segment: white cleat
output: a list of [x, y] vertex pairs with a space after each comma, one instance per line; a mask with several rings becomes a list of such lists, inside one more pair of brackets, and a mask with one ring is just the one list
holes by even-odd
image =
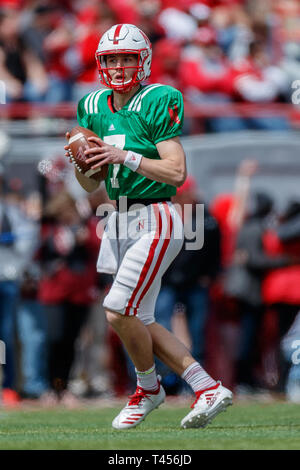
[[166, 395], [164, 390], [159, 381], [159, 387], [156, 393], [150, 392], [137, 387], [135, 394], [129, 397], [130, 399], [129, 401], [116, 418], [112, 421], [112, 427], [119, 430], [127, 429], [135, 427], [141, 423], [150, 412], [159, 407], [159, 406], [164, 400]]
[[192, 406], [191, 405], [192, 411], [185, 416], [181, 422], [181, 428], [195, 428], [204, 427], [210, 423], [220, 412], [225, 411], [228, 406], [232, 405], [232, 392], [223, 386], [219, 381], [216, 386], [201, 392], [196, 392], [196, 399]]

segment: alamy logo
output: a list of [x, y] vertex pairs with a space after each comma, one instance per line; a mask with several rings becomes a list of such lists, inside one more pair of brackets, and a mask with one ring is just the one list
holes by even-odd
[[291, 85], [292, 89], [296, 90], [292, 93], [291, 98], [293, 104], [295, 105], [299, 105], [300, 103], [300, 80], [298, 79], [299, 80], [294, 80]]
[[292, 349], [296, 349], [295, 350], [292, 354], [291, 359], [293, 364], [296, 365], [300, 364], [300, 340], [294, 340], [291, 345]]
[[4, 341], [1, 341], [0, 339], [0, 365], [6, 363], [6, 350]]
[[[119, 203], [119, 216], [116, 218], [114, 227], [110, 229], [106, 225], [110, 217], [115, 211], [115, 207], [109, 203], [100, 204], [97, 209], [96, 215], [102, 217], [97, 227], [97, 234], [100, 239], [104, 230], [108, 233], [108, 238], [112, 240], [117, 239], [139, 238], [140, 234], [143, 229], [147, 231], [149, 227], [156, 227], [156, 220], [157, 214], [153, 211], [148, 212], [147, 207], [140, 203], [131, 206], [129, 211], [127, 211], [127, 197], [125, 196], [120, 198]], [[185, 240], [185, 248], [187, 251], [192, 250], [198, 250], [202, 248], [204, 244], [204, 204], [184, 204], [183, 207], [176, 203], [171, 205], [179, 216], [183, 224], [170, 222], [171, 218], [171, 213], [165, 212], [163, 217], [168, 227], [164, 237], [166, 239], [174, 238], [176, 240]], [[160, 231], [156, 231], [154, 238], [158, 238], [161, 236]], [[136, 222], [137, 216], [142, 217]], [[146, 211], [147, 217], [143, 216]], [[172, 225], [172, 231], [169, 230]]]
[[6, 104], [6, 86], [4, 81], [2, 80], [0, 80], [0, 104]]

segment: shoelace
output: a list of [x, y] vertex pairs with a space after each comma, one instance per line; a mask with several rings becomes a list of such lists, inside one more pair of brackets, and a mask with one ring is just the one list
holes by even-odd
[[129, 400], [128, 406], [138, 406], [142, 399], [146, 397], [146, 393], [145, 392], [142, 388], [138, 387], [137, 388], [134, 394], [129, 396], [130, 402]]
[[196, 398], [194, 402], [192, 403], [191, 408], [195, 408], [194, 407], [198, 401], [203, 392], [201, 391], [195, 392], [196, 394]]

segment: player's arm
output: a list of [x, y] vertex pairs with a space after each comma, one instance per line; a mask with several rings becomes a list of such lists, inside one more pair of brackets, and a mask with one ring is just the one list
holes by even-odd
[[[137, 160], [138, 165], [135, 171], [152, 180], [172, 185], [178, 187], [184, 183], [186, 176], [186, 163], [185, 154], [179, 139], [179, 137], [175, 137], [162, 141], [156, 144], [157, 149], [161, 159], [152, 159], [136, 154], [132, 154]], [[98, 145], [85, 151], [86, 158], [87, 163], [94, 163], [91, 169], [96, 169], [105, 164], [126, 164], [128, 161], [129, 152], [117, 148], [102, 141], [102, 139], [95, 137], [90, 137], [88, 140]]]
[[149, 158], [143, 157], [137, 170], [138, 173], [152, 180], [172, 185], [178, 187], [182, 185], [186, 178], [186, 160], [184, 151], [180, 141], [179, 137], [175, 137], [158, 143], [157, 142], [156, 147], [160, 156], [161, 160], [154, 160]]

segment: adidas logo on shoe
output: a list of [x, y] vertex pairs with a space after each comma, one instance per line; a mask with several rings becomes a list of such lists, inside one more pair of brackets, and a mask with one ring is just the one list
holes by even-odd
[[211, 422], [211, 420], [217, 416], [221, 412], [226, 410], [228, 406], [232, 405], [232, 392], [226, 388], [218, 381], [217, 385], [207, 390], [196, 392], [196, 401], [191, 405], [192, 410], [185, 416], [181, 422], [181, 428], [202, 428]]
[[209, 394], [205, 395], [205, 397], [207, 405], [211, 407], [215, 402], [217, 399], [217, 394], [212, 394], [208, 395]]

